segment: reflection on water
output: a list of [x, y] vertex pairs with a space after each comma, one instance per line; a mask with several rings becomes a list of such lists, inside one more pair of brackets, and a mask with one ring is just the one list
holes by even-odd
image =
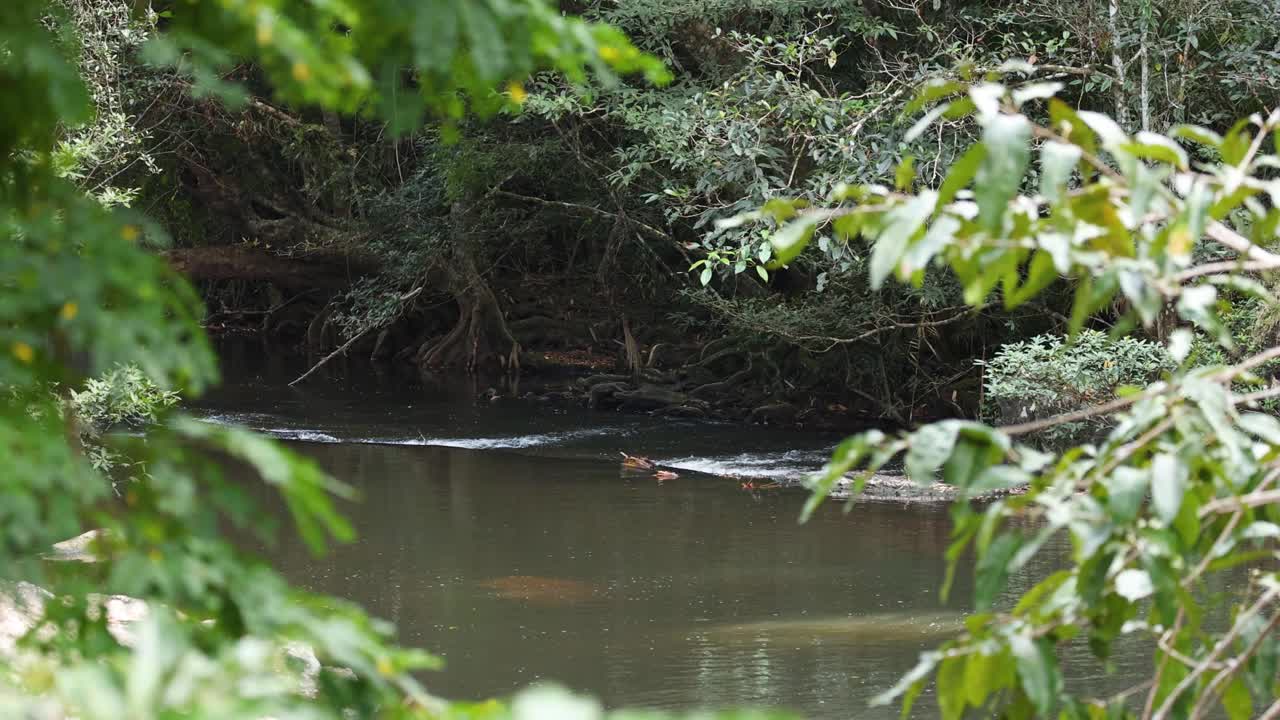
[[[753, 703], [797, 709], [813, 717], [896, 717], [892, 708], [868, 709], [866, 702], [954, 629], [956, 617], [937, 599], [950, 523], [943, 510], [882, 504], [859, 505], [848, 516], [832, 504], [803, 527], [796, 522], [803, 496], [792, 494], [751, 495], [723, 482], [684, 479], [660, 485], [647, 478], [625, 480], [611, 463], [432, 447], [343, 444], [298, 444], [333, 473], [359, 486], [364, 500], [347, 508], [362, 537], [321, 560], [314, 560], [299, 542], [287, 542], [271, 555], [290, 577], [312, 589], [354, 599], [399, 626], [402, 641], [443, 654], [447, 668], [426, 678], [435, 691], [455, 698], [502, 695], [540, 679], [553, 679], [602, 696], [608, 704], [682, 708]], [[1068, 666], [1068, 674], [1088, 688], [1119, 683], [1115, 678], [1085, 678]], [[1014, 579], [1014, 589], [1023, 590], [1044, 567]], [[932, 715], [927, 695], [916, 715]], [[955, 597], [966, 598], [970, 590], [962, 579]], [[1120, 657], [1121, 667], [1143, 659]]]
[[[443, 654], [447, 669], [427, 679], [435, 690], [452, 697], [480, 697], [505, 693], [544, 677], [601, 694], [609, 704], [672, 707], [758, 703], [797, 708], [817, 716], [845, 716], [890, 683], [936, 638], [908, 622], [863, 634], [826, 630], [837, 618], [909, 611], [936, 615], [939, 608], [936, 590], [948, 529], [945, 513], [888, 506], [865, 507], [848, 517], [834, 507], [804, 527], [795, 523], [802, 496], [751, 496], [724, 482], [624, 480], [614, 464], [439, 448], [340, 444], [303, 447], [333, 473], [358, 484], [365, 500], [349, 509], [362, 539], [317, 563], [295, 542], [272, 553], [288, 574], [309, 587], [356, 600], [400, 626], [403, 641]], [[815, 623], [790, 627], [777, 621], [806, 618]]]
[[[288, 576], [308, 588], [352, 599], [399, 626], [402, 641], [443, 655], [447, 668], [423, 678], [437, 694], [462, 698], [500, 696], [544, 678], [601, 696], [607, 704], [675, 709], [756, 704], [795, 709], [815, 718], [896, 718], [895, 708], [867, 708], [867, 700], [889, 686], [954, 626], [958, 609], [943, 607], [938, 596], [950, 523], [944, 509], [867, 503], [844, 515], [838, 503], [823, 507], [808, 525], [797, 525], [803, 494], [745, 493], [735, 481], [689, 472], [666, 484], [618, 473], [617, 450], [643, 453], [683, 468], [713, 472], [730, 465], [775, 471], [820, 461], [829, 438], [536, 407], [464, 402], [393, 390], [322, 386], [301, 392], [283, 390], [280, 381], [251, 377], [208, 400], [203, 413], [314, 440], [293, 445], [360, 490], [364, 499], [346, 508], [361, 539], [317, 561], [294, 539], [269, 551], [272, 559]], [[1067, 652], [1068, 687], [1095, 692], [1122, 687], [1148, 660], [1140, 650], [1116, 657], [1117, 675], [1103, 676], [1081, 647]], [[1051, 570], [1046, 559], [1013, 579], [1011, 592], [1020, 592]], [[937, 715], [927, 692], [913, 715]], [[953, 597], [966, 599], [972, 590], [962, 572]], [[399, 438], [400, 444], [369, 444], [369, 438]], [[450, 448], [429, 438], [458, 439]]]

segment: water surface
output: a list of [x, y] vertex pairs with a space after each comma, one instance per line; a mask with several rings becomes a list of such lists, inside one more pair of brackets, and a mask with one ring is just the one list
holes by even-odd
[[[845, 514], [838, 503], [823, 508], [807, 526], [796, 523], [804, 494], [744, 491], [739, 480], [684, 470], [680, 479], [659, 484], [643, 474], [627, 475], [618, 466], [617, 451], [641, 453], [682, 469], [778, 476], [798, 475], [819, 465], [835, 437], [555, 408], [503, 399], [491, 403], [456, 382], [419, 386], [373, 381], [320, 383], [297, 391], [283, 387], [296, 368], [239, 363], [228, 386], [206, 400], [198, 411], [215, 420], [241, 422], [279, 435], [360, 490], [364, 500], [347, 508], [361, 539], [317, 561], [298, 541], [286, 540], [269, 554], [287, 575], [308, 588], [355, 600], [398, 626], [402, 641], [443, 655], [447, 668], [423, 677], [435, 693], [464, 699], [501, 696], [545, 678], [600, 696], [608, 705], [681, 709], [752, 704], [794, 709], [814, 718], [897, 717], [895, 708], [867, 708], [868, 702], [953, 629], [957, 607], [945, 608], [938, 597], [950, 524], [945, 510], [918, 505], [866, 503]], [[1066, 657], [1068, 684], [1083, 691], [1123, 686], [1147, 661], [1140, 650], [1118, 656], [1116, 675], [1103, 677], [1080, 648]], [[1042, 562], [1012, 581], [1013, 590], [1024, 589], [1051, 569]], [[936, 715], [927, 693], [914, 715]], [[954, 597], [968, 598], [971, 586], [962, 578]]]

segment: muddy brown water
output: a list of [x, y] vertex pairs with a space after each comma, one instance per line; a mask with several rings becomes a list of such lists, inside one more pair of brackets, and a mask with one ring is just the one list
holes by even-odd
[[[797, 524], [803, 492], [746, 492], [739, 481], [701, 472], [735, 472], [778, 478], [816, 469], [835, 437], [548, 408], [523, 402], [475, 400], [465, 383], [450, 381], [412, 387], [399, 380], [350, 382], [327, 378], [298, 391], [283, 387], [298, 368], [254, 353], [230, 357], [227, 385], [199, 403], [195, 412], [217, 422], [238, 422], [276, 434], [361, 491], [362, 501], [345, 507], [361, 537], [317, 560], [296, 540], [286, 538], [267, 554], [286, 575], [306, 588], [354, 600], [397, 626], [401, 641], [443, 656], [446, 668], [423, 676], [434, 693], [457, 698], [502, 697], [534, 682], [551, 680], [601, 697], [609, 706], [672, 709], [758, 705], [791, 709], [813, 718], [897, 718], [897, 708], [869, 708], [867, 702], [952, 631], [972, 587], [962, 576], [950, 608], [938, 600], [950, 523], [944, 508], [883, 503], [826, 506], [806, 525]], [[1149, 662], [1145, 650], [1121, 648], [1107, 674], [1080, 648], [1067, 651], [1064, 662], [1069, 688], [1100, 691], [1131, 685]], [[681, 473], [680, 479], [659, 484], [642, 475], [620, 473], [617, 451], [640, 452]], [[1061, 545], [1011, 580], [1011, 593], [1026, 589], [1066, 551]], [[912, 716], [937, 716], [931, 693], [926, 693]]]

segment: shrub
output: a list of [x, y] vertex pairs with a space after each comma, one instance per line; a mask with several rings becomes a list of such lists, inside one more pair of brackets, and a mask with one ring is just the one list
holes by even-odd
[[177, 392], [161, 389], [144, 374], [138, 367], [130, 365], [117, 367], [98, 378], [88, 378], [82, 391], [71, 391], [71, 404], [79, 419], [98, 433], [118, 426], [137, 428], [154, 423], [161, 412], [176, 405], [179, 399]]
[[[1104, 333], [1094, 330], [1082, 330], [1073, 343], [1060, 336], [1041, 335], [1028, 340], [1004, 345], [989, 361], [978, 361], [985, 367], [983, 413], [988, 420], [1001, 424], [1016, 423], [1039, 419], [1114, 399], [1121, 386], [1144, 387], [1164, 373], [1174, 369], [1176, 364], [1163, 346], [1151, 341], [1134, 338], [1111, 339]], [[1054, 427], [1039, 438], [1042, 443], [1056, 447], [1094, 440], [1108, 426], [1104, 415], [1090, 420]]]

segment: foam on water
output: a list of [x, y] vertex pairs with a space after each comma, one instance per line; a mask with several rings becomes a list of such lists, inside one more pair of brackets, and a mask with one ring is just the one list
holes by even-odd
[[723, 476], [788, 480], [800, 479], [818, 470], [829, 457], [829, 453], [824, 451], [793, 451], [766, 453], [744, 453], [733, 455], [704, 457], [694, 456], [657, 461], [660, 466], [713, 475]]
[[560, 445], [579, 439], [610, 434], [612, 430], [608, 428], [588, 428], [579, 430], [500, 437], [454, 438], [427, 437], [423, 436], [412, 438], [372, 438], [355, 441], [374, 444], [431, 446], [481, 450], [488, 449], [521, 449], [537, 447]]
[[[643, 430], [627, 426], [602, 425], [558, 431], [475, 437], [455, 436], [434, 436], [401, 426], [396, 431], [412, 430], [412, 435], [373, 433], [361, 435], [320, 427], [286, 427], [287, 419], [265, 413], [216, 413], [205, 416], [205, 421], [220, 424], [239, 424], [285, 440], [322, 443], [346, 442], [377, 445], [429, 446], [476, 450], [529, 450], [568, 447], [588, 438], [617, 437], [620, 445], [630, 446], [633, 441], [622, 442], [623, 438], [644, 434]], [[699, 454], [670, 457], [650, 456], [660, 467], [707, 475], [785, 481], [799, 480], [820, 469], [830, 456], [830, 450], [761, 451], [722, 455]], [[599, 448], [596, 442], [587, 454], [616, 461], [614, 450]]]

